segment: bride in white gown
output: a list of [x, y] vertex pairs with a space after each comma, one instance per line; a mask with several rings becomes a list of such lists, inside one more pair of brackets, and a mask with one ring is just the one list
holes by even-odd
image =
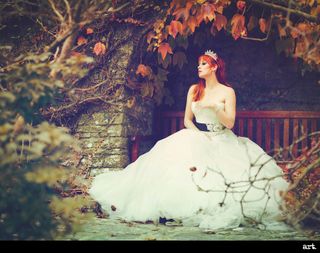
[[[89, 193], [112, 218], [143, 222], [150, 221], [158, 222], [160, 218], [173, 219], [185, 226], [198, 226], [204, 229], [225, 229], [232, 228], [254, 222], [261, 222], [266, 225], [275, 223], [275, 219], [281, 214], [279, 207], [281, 201], [280, 192], [286, 190], [288, 185], [282, 176], [282, 171], [271, 157], [264, 152], [260, 147], [249, 139], [244, 137], [238, 137], [230, 130], [234, 125], [236, 109], [236, 100], [234, 90], [226, 84], [224, 76], [224, 62], [212, 51], [207, 51], [204, 55], [200, 56], [198, 69], [200, 80], [198, 84], [191, 86], [188, 93], [184, 121], [186, 129], [181, 130], [157, 142], [153, 148], [121, 171], [103, 173], [94, 178]], [[191, 121], [195, 118], [196, 124]]]

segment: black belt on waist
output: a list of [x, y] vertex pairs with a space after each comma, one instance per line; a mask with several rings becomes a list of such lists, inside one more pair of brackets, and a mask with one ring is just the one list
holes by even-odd
[[214, 132], [218, 132], [223, 130], [227, 127], [223, 126], [219, 126], [211, 127], [212, 126], [215, 124], [207, 124], [195, 122], [195, 126], [201, 131]]

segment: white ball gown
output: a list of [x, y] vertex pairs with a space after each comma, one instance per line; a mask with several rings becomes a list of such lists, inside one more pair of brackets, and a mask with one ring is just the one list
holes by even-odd
[[[233, 228], [257, 221], [266, 224], [274, 224], [276, 218], [281, 212], [279, 208], [281, 198], [279, 192], [285, 190], [288, 185], [282, 176], [282, 170], [270, 156], [266, 154], [262, 148], [248, 138], [236, 136], [233, 132], [222, 125], [212, 109], [203, 107], [197, 102], [192, 102], [192, 110], [195, 116], [196, 122], [206, 124], [210, 132], [199, 131], [190, 129], [183, 129], [157, 142], [150, 151], [142, 155], [134, 162], [130, 164], [123, 170], [107, 172], [96, 176], [93, 181], [89, 193], [101, 205], [102, 209], [108, 213], [110, 218], [117, 218], [129, 221], [138, 221], [142, 222], [151, 221], [158, 222], [160, 217], [178, 221], [185, 226], [198, 226], [204, 229], [224, 229]], [[219, 103], [218, 106], [224, 107], [224, 103]]]

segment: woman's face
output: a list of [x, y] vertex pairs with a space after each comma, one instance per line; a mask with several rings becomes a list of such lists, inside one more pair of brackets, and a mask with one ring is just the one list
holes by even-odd
[[214, 67], [210, 67], [210, 65], [205, 60], [201, 59], [200, 59], [198, 67], [198, 75], [199, 77], [204, 79], [212, 74], [214, 70]]

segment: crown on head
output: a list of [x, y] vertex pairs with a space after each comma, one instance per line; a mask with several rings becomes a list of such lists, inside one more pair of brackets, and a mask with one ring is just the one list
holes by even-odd
[[205, 55], [207, 55], [211, 57], [216, 61], [217, 61], [218, 57], [216, 53], [212, 50], [207, 50], [206, 52], [205, 50]]

